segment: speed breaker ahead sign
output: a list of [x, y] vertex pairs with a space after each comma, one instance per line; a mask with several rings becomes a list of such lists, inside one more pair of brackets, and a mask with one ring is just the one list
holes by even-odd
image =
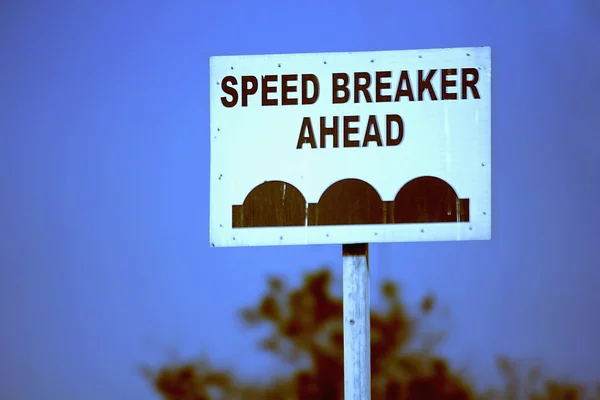
[[210, 189], [210, 242], [212, 246], [247, 246], [491, 239], [491, 49], [487, 47], [463, 48], [371, 52], [228, 56], [211, 57], [210, 62], [210, 127], [211, 149]]

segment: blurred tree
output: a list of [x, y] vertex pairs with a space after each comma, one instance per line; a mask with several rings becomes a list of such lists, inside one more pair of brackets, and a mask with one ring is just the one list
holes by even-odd
[[[253, 385], [237, 380], [232, 372], [215, 369], [206, 362], [166, 365], [158, 370], [145, 368], [144, 372], [165, 400], [214, 400], [218, 399], [239, 400], [261, 399], [282, 400], [328, 400], [343, 399], [343, 312], [342, 299], [333, 295], [331, 291], [332, 275], [326, 267], [305, 276], [303, 284], [298, 288], [289, 288], [280, 278], [269, 277], [267, 292], [256, 305], [243, 309], [241, 315], [247, 325], [269, 324], [272, 329], [272, 333], [260, 342], [261, 349], [275, 355], [292, 367], [293, 372], [290, 376], [273, 379], [269, 384]], [[462, 374], [452, 370], [448, 362], [434, 353], [435, 347], [445, 337], [437, 332], [431, 333], [420, 330], [420, 322], [433, 312], [436, 303], [433, 295], [423, 298], [416, 316], [410, 316], [399, 295], [398, 285], [386, 280], [379, 289], [385, 303], [385, 311], [371, 310], [371, 375], [373, 400], [394, 399], [408, 400], [423, 399], [454, 400], [488, 399], [569, 400], [600, 399], [599, 392], [596, 397], [584, 397], [583, 388], [573, 383], [550, 381], [540, 383], [540, 369], [531, 369], [524, 380], [520, 378], [516, 364], [505, 358], [498, 358], [498, 368], [505, 381], [505, 388], [478, 393]], [[419, 345], [415, 347], [417, 337]]]

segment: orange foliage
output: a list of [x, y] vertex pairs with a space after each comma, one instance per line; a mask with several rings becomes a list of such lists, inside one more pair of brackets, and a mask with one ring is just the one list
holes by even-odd
[[[267, 292], [256, 305], [242, 310], [241, 317], [250, 327], [268, 323], [272, 328], [272, 334], [261, 341], [260, 348], [279, 357], [282, 361], [294, 367], [294, 372], [288, 377], [275, 379], [268, 385], [255, 385], [237, 381], [232, 372], [216, 370], [206, 363], [163, 366], [157, 371], [145, 370], [156, 390], [167, 400], [260, 399], [283, 400], [330, 400], [343, 399], [343, 314], [342, 299], [331, 294], [332, 276], [328, 269], [324, 268], [313, 273], [307, 274], [301, 287], [295, 289], [287, 287], [281, 279], [273, 277], [268, 280]], [[388, 280], [380, 286], [380, 293], [386, 304], [386, 311], [371, 310], [371, 362], [372, 400], [392, 399], [409, 400], [421, 399], [454, 400], [488, 399], [569, 400], [600, 399], [600, 397], [584, 397], [583, 387], [567, 382], [548, 381], [539, 385], [539, 372], [532, 369], [522, 385], [514, 364], [502, 357], [498, 362], [498, 367], [506, 382], [505, 388], [477, 393], [471, 384], [459, 373], [452, 370], [447, 360], [432, 354], [429, 349], [409, 350], [409, 345], [416, 335], [424, 335], [418, 328], [420, 319], [434, 311], [436, 301], [431, 295], [421, 301], [419, 313], [411, 317], [400, 299], [397, 285]]]

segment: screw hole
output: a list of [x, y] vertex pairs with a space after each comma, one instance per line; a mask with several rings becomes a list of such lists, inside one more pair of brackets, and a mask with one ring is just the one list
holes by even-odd
[[421, 229], [420, 232], [423, 233], [424, 233], [424, 229]]
[[281, 67], [281, 63], [278, 63], [278, 67]]
[[355, 321], [352, 319], [349, 321], [350, 325], [354, 325]]

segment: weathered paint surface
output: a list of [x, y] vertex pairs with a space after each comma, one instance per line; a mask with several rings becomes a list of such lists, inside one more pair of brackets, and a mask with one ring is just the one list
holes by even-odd
[[393, 201], [382, 201], [377, 191], [366, 182], [356, 179], [347, 179], [335, 183], [324, 192], [318, 203], [307, 203], [300, 191], [292, 185], [281, 181], [266, 182], [253, 189], [242, 205], [233, 205], [232, 210], [232, 224], [233, 228], [256, 227], [316, 226], [339, 225], [421, 223], [436, 223], [441, 222], [452, 223], [469, 221], [469, 199], [460, 199], [450, 185], [440, 179], [432, 177], [420, 177], [408, 183], [401, 188]]

